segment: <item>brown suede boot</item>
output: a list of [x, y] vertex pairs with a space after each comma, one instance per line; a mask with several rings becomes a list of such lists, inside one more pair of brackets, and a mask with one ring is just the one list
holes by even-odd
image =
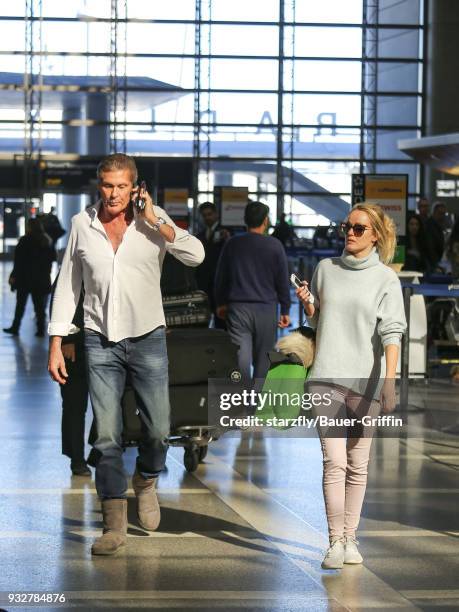
[[143, 478], [136, 468], [132, 481], [132, 485], [136, 496], [137, 508], [137, 514], [139, 523], [142, 528], [148, 531], [155, 531], [159, 525], [160, 521], [160, 508], [157, 497], [156, 492], [157, 477], [148, 479]]
[[108, 499], [102, 501], [103, 525], [103, 535], [96, 540], [92, 547], [92, 555], [111, 555], [115, 553], [122, 547], [126, 546], [127, 536], [127, 499]]

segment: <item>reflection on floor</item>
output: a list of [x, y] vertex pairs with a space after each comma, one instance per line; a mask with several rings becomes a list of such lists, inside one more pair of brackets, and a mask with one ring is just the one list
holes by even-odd
[[[19, 338], [2, 337], [0, 348], [0, 468], [1, 484], [0, 543], [1, 557], [0, 592], [65, 593], [68, 608], [96, 609], [255, 610], [266, 611], [433, 610], [459, 607], [457, 539], [458, 535], [458, 484], [459, 441], [455, 436], [426, 429], [436, 426], [436, 419], [424, 412], [409, 412], [423, 435], [411, 440], [377, 439], [373, 444], [369, 483], [359, 535], [365, 566], [347, 566], [342, 572], [322, 571], [319, 566], [327, 543], [321, 487], [321, 457], [317, 439], [268, 437], [246, 432], [214, 442], [205, 461], [192, 476], [183, 470], [182, 449], [171, 449], [159, 489], [164, 515], [158, 532], [149, 536], [137, 526], [131, 498], [128, 549], [113, 558], [91, 558], [91, 539], [100, 532], [101, 516], [92, 478], [71, 477], [67, 458], [60, 455], [60, 398], [57, 386], [49, 380], [46, 370], [47, 339], [35, 338], [30, 305]], [[2, 326], [10, 325], [14, 298], [5, 285], [11, 264], [2, 264]], [[444, 394], [428, 397], [432, 414], [448, 412], [450, 423], [458, 417], [457, 406], [443, 406]], [[126, 470], [133, 471], [135, 449], [126, 451]], [[25, 603], [21, 609], [50, 609], [48, 604], [29, 608]], [[10, 609], [4, 595], [0, 607]]]

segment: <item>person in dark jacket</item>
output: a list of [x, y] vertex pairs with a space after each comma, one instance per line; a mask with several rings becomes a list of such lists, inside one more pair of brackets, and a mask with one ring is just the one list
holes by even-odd
[[[66, 383], [59, 385], [62, 401], [61, 439], [62, 443], [62, 454], [68, 457], [71, 461], [71, 471], [74, 476], [91, 476], [91, 471], [84, 456], [85, 436], [85, 419], [89, 397], [84, 344], [84, 289], [82, 289], [79, 300], [72, 323], [75, 333], [62, 337], [62, 351], [65, 361], [67, 376]], [[57, 281], [57, 277], [52, 287], [51, 296], [50, 318], [52, 313], [52, 302]]]
[[40, 215], [39, 218], [42, 223], [44, 230], [50, 237], [52, 241], [54, 247], [56, 247], [56, 243], [61, 237], [65, 235], [66, 230], [62, 227], [53, 207], [49, 213]]
[[[289, 326], [290, 295], [287, 258], [281, 242], [275, 238], [265, 235], [269, 224], [269, 207], [259, 202], [250, 202], [245, 209], [245, 222], [248, 229], [247, 233], [230, 238], [224, 246], [218, 265], [215, 284], [215, 292], [218, 315], [226, 320], [228, 331], [233, 342], [239, 346], [238, 360], [240, 370], [245, 380], [250, 380], [253, 365], [253, 378], [264, 378], [269, 367], [268, 352], [273, 349], [276, 339], [276, 327], [285, 328]], [[280, 303], [280, 318], [276, 313]]]
[[448, 242], [446, 252], [447, 257], [451, 265], [451, 273], [454, 279], [459, 279], [459, 218], [457, 218], [454, 225], [450, 236]]
[[226, 328], [225, 322], [217, 316], [214, 292], [214, 283], [218, 261], [223, 247], [226, 241], [229, 237], [229, 232], [220, 226], [218, 215], [216, 205], [210, 202], [205, 202], [199, 206], [199, 212], [204, 223], [205, 227], [197, 236], [204, 246], [205, 255], [205, 259], [196, 269], [196, 278], [198, 289], [204, 291], [208, 296], [211, 309], [214, 316], [214, 324], [215, 328], [224, 329]]
[[25, 235], [19, 240], [15, 250], [13, 269], [9, 278], [9, 283], [12, 290], [16, 290], [17, 296], [14, 319], [11, 326], [2, 330], [13, 335], [18, 335], [21, 322], [26, 306], [29, 294], [31, 295], [35, 311], [37, 328], [35, 336], [43, 337], [45, 330], [45, 313], [47, 298], [51, 290], [51, 267], [56, 258], [56, 253], [51, 239], [44, 231], [40, 220], [36, 218], [28, 219]]
[[427, 273], [433, 269], [435, 257], [432, 252], [431, 246], [427, 238], [421, 216], [417, 214], [409, 213], [407, 221], [407, 233], [406, 238], [405, 261], [403, 270]]
[[72, 474], [78, 476], [92, 476], [84, 456], [85, 432], [85, 418], [88, 404], [89, 394], [86, 367], [86, 361], [84, 345], [84, 313], [83, 308], [84, 292], [82, 291], [72, 323], [80, 331], [62, 338], [62, 350], [64, 357], [68, 376], [65, 384], [60, 386], [62, 401], [62, 422], [61, 426], [62, 438], [62, 454], [70, 458]]
[[428, 199], [424, 197], [420, 197], [417, 204], [417, 213], [420, 219], [423, 226], [425, 226], [426, 223], [429, 217], [429, 211], [430, 207]]
[[271, 236], [276, 238], [285, 246], [283, 247], [293, 246], [295, 235], [295, 233], [293, 229], [286, 219], [286, 214], [282, 213], [278, 222]]
[[445, 225], [447, 213], [446, 205], [441, 202], [436, 202], [434, 205], [432, 214], [425, 223], [426, 234], [434, 257], [434, 268], [438, 268], [439, 265], [442, 259], [445, 247]]

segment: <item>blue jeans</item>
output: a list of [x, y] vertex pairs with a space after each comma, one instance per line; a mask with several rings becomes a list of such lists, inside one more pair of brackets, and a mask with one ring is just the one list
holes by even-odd
[[142, 439], [139, 445], [137, 468], [142, 475], [147, 478], [157, 476], [164, 467], [168, 445], [167, 439], [170, 427], [170, 414], [168, 380], [168, 364], [165, 329], [160, 327], [145, 335], [135, 338], [127, 338], [117, 342], [109, 342], [105, 336], [91, 330], [85, 330], [85, 345], [87, 361], [89, 392], [96, 424], [97, 438], [93, 445], [98, 452], [98, 459], [96, 469], [96, 488], [100, 499], [115, 498], [125, 498], [128, 486], [127, 479], [123, 464], [121, 399], [125, 388], [126, 376], [128, 371], [134, 389], [142, 423]]

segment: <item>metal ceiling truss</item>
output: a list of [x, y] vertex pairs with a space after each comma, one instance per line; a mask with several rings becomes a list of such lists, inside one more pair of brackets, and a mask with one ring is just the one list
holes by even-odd
[[122, 152], [126, 154], [127, 148], [127, 78], [127, 33], [128, 25], [127, 0], [122, 0], [122, 17], [119, 10], [120, 0], [111, 0], [110, 39], [110, 72], [109, 76], [110, 82], [110, 153]]
[[375, 172], [377, 155], [377, 106], [379, 47], [379, 0], [363, 0], [362, 34], [362, 64], [361, 97], [361, 124], [360, 147], [360, 172]]
[[[31, 195], [35, 187], [33, 171], [41, 155], [42, 135], [42, 113], [41, 115], [43, 82], [42, 67], [43, 48], [42, 27], [42, 0], [25, 0], [25, 52], [24, 56], [25, 60], [23, 85], [24, 99], [24, 153], [23, 176], [24, 199], [26, 204], [31, 202]], [[29, 207], [25, 206], [25, 213], [27, 217]]]

